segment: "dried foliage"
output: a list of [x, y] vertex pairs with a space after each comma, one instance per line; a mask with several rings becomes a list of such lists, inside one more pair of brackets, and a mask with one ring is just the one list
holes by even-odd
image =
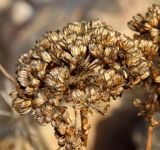
[[160, 125], [160, 121], [158, 119], [156, 114], [160, 111], [160, 103], [159, 99], [160, 93], [160, 70], [159, 65], [160, 55], [159, 57], [160, 35], [160, 5], [152, 5], [152, 7], [148, 8], [147, 12], [144, 16], [140, 14], [132, 18], [134, 19], [128, 23], [129, 27], [133, 30], [137, 32], [134, 36], [134, 39], [136, 39], [139, 41], [140, 45], [144, 47], [144, 41], [147, 40], [148, 44], [149, 45], [144, 48], [143, 54], [144, 52], [146, 59], [150, 60], [150, 77], [144, 82], [145, 86], [148, 91], [148, 95], [149, 97], [148, 101], [144, 101], [137, 99], [134, 102], [136, 106], [140, 109], [139, 115], [143, 116], [149, 121], [150, 125], [155, 127]]
[[[138, 100], [134, 101], [135, 105], [140, 108], [140, 114], [146, 117], [152, 125], [159, 125], [159, 121], [156, 121], [152, 114], [159, 111], [159, 103], [158, 99], [160, 78], [159, 67], [159, 55], [158, 51], [159, 43], [159, 34], [160, 6], [155, 5], [146, 13], [146, 17], [139, 14], [129, 22], [129, 27], [139, 33], [132, 39], [114, 30], [103, 22], [96, 20], [88, 22], [83, 21], [71, 23], [65, 26], [62, 31], [58, 30], [54, 32], [51, 31], [44, 34], [42, 39], [36, 42], [35, 46], [26, 53], [21, 56], [17, 65], [16, 72], [16, 90], [11, 93], [13, 100], [12, 104], [16, 111], [22, 114], [30, 113], [37, 122], [42, 125], [49, 123], [54, 127], [56, 137], [58, 138], [59, 149], [65, 149], [70, 150], [74, 149], [79, 150], [86, 148], [88, 131], [90, 127], [89, 118], [89, 114], [93, 114], [94, 111], [105, 114], [109, 106], [109, 102], [122, 94], [123, 89], [133, 88], [136, 84], [143, 83], [145, 86], [149, 93], [149, 100], [143, 103], [142, 101]], [[73, 112], [69, 112], [72, 108]]]

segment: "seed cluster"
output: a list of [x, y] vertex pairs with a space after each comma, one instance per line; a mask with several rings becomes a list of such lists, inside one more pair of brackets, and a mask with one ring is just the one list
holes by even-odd
[[[139, 108], [140, 112], [139, 115], [141, 115], [145, 117], [149, 122], [151, 126], [158, 126], [160, 125], [160, 121], [159, 120], [155, 118], [155, 114], [159, 112], [160, 112], [160, 103], [159, 99], [160, 95], [160, 67], [159, 69], [160, 61], [159, 63], [160, 58], [159, 54], [160, 38], [160, 5], [155, 5], [155, 4], [151, 6], [153, 7], [148, 8], [148, 10], [144, 16], [140, 14], [136, 15], [138, 16], [133, 17], [133, 20], [128, 23], [130, 29], [131, 29], [137, 32], [138, 33], [134, 35], [134, 39], [139, 41], [138, 42], [140, 47], [142, 47], [143, 51], [142, 51], [145, 57], [148, 61], [150, 65], [150, 77], [145, 81], [146, 89], [148, 90], [149, 96], [149, 100], [144, 102], [140, 100], [135, 99], [134, 104]], [[147, 43], [149, 44], [144, 44]]]
[[[17, 65], [16, 74], [16, 91], [12, 92], [13, 101], [12, 104], [16, 111], [21, 114], [25, 114], [30, 112], [33, 117], [39, 124], [44, 125], [50, 122], [54, 128], [56, 137], [57, 137], [59, 146], [63, 149], [71, 150], [74, 149], [84, 149], [86, 145], [87, 136], [90, 126], [88, 118], [88, 115], [94, 111], [104, 114], [109, 106], [109, 101], [121, 95], [124, 88], [132, 88], [150, 75], [148, 60], [146, 60], [145, 55], [150, 56], [150, 47], [154, 47], [153, 52], [157, 50], [155, 45], [149, 43], [144, 41], [139, 42], [115, 31], [109, 26], [98, 20], [87, 22], [84, 21], [71, 23], [65, 26], [62, 31], [58, 30], [54, 32], [51, 31], [44, 34], [42, 39], [36, 42], [35, 46], [26, 53], [21, 56]], [[71, 114], [70, 109], [73, 108], [75, 117]], [[80, 123], [76, 120], [80, 117]]]
[[159, 27], [160, 19], [160, 5], [157, 5], [153, 4], [152, 7], [149, 7], [147, 13], [146, 12], [145, 16], [141, 15], [142, 14], [138, 14], [132, 18], [134, 19], [128, 23], [129, 28], [134, 31], [135, 31], [139, 33], [135, 35], [135, 36], [145, 39], [153, 41], [155, 43], [159, 43], [160, 41], [159, 35], [160, 35]]

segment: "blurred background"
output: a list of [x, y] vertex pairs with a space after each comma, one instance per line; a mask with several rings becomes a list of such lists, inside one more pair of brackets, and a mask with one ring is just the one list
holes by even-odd
[[[20, 55], [25, 52], [34, 45], [35, 40], [40, 38], [42, 34], [49, 30], [53, 30], [60, 29], [69, 22], [85, 20], [99, 19], [112, 26], [116, 30], [129, 36], [132, 36], [133, 32], [128, 29], [127, 23], [132, 17], [138, 13], [144, 13], [153, 3], [160, 4], [160, 0], [142, 0], [138, 1], [128, 0], [0, 0], [0, 63], [14, 76], [15, 66]], [[92, 120], [92, 128], [89, 133], [88, 150], [144, 150], [146, 145], [147, 133], [147, 123], [141, 118], [137, 117], [137, 111], [132, 104], [132, 100], [135, 98], [145, 98], [145, 91], [140, 89], [136, 90], [125, 91], [121, 100], [113, 101], [107, 116], [103, 117], [99, 115], [95, 115]], [[9, 95], [13, 88], [11, 83], [0, 74], [0, 150], [56, 150], [57, 146], [53, 129], [49, 126], [39, 127], [29, 116], [22, 117], [15, 113], [10, 106], [11, 102]], [[158, 142], [160, 138], [160, 131], [158, 128], [154, 131], [153, 144], [153, 150], [160, 150], [160, 143]]]

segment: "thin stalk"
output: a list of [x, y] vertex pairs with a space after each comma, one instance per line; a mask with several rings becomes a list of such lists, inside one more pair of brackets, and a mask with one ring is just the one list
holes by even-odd
[[153, 127], [149, 125], [148, 130], [148, 134], [147, 141], [146, 150], [152, 150], [152, 141], [153, 131]]
[[74, 125], [76, 130], [76, 135], [78, 132], [78, 124], [77, 126], [78, 122], [78, 110], [74, 107], [75, 120], [75, 121]]
[[8, 79], [13, 83], [15, 83], [15, 81], [13, 77], [8, 73], [4, 67], [0, 64], [0, 72]]
[[84, 146], [87, 147], [88, 135], [89, 134], [85, 134], [85, 130], [83, 129], [84, 125], [84, 123], [83, 125], [85, 117], [88, 117], [86, 116], [83, 116], [83, 111], [82, 113], [83, 110], [84, 109], [80, 110], [81, 120], [81, 125], [82, 129], [81, 129], [83, 137]]

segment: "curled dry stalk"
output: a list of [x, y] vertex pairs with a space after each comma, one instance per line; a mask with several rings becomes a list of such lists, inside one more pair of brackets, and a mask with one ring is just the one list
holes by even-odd
[[[41, 125], [45, 125], [49, 123], [54, 127], [55, 133], [59, 145], [59, 149], [64, 149], [69, 150], [73, 149], [78, 150], [85, 149], [87, 145], [87, 141], [88, 131], [90, 127], [88, 116], [89, 113], [98, 112], [102, 114], [105, 114], [109, 106], [109, 102], [121, 95], [124, 89], [134, 88], [136, 85], [140, 84], [148, 90], [149, 94], [149, 101], [135, 100], [134, 103], [140, 110], [139, 115], [144, 116], [151, 126], [158, 126], [160, 121], [155, 118], [154, 114], [160, 111], [159, 99], [160, 91], [159, 50], [160, 40], [159, 35], [160, 9], [160, 5], [153, 5], [144, 16], [140, 14], [132, 18], [134, 19], [128, 23], [129, 28], [137, 32], [132, 39], [114, 30], [113, 28], [98, 20], [90, 21], [85, 21], [70, 23], [65, 26], [62, 31], [58, 30], [54, 32], [50, 31], [44, 34], [41, 40], [37, 41], [34, 47], [20, 57], [17, 65], [15, 82], [16, 88], [11, 95], [13, 99], [12, 104], [16, 111], [22, 114], [30, 113], [35, 120]], [[80, 114], [80, 120], [81, 128], [78, 127], [77, 114]], [[74, 106], [74, 116], [70, 112], [70, 106]], [[151, 134], [147, 137], [149, 138], [148, 143], [150, 143]]]

